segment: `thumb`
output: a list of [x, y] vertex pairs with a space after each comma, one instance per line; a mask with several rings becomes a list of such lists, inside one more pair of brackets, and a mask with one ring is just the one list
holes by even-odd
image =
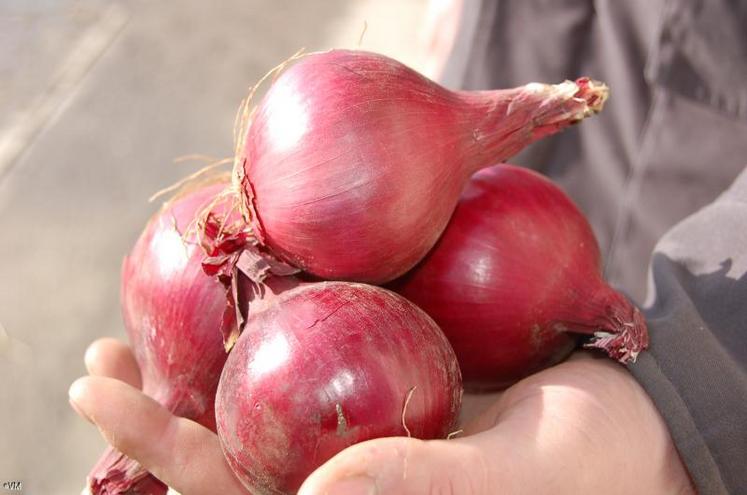
[[424, 441], [412, 438], [396, 437], [371, 440], [352, 446], [338, 454], [312, 474], [301, 487], [298, 495], [363, 495], [396, 494], [410, 495], [435, 494], [485, 495], [494, 492], [499, 485], [509, 493], [513, 492], [502, 479], [509, 478], [507, 471], [485, 461], [491, 450], [485, 451], [489, 445], [479, 434], [465, 439]]

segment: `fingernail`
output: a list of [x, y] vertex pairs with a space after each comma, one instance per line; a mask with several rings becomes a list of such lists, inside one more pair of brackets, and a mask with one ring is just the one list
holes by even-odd
[[321, 493], [325, 495], [376, 495], [378, 491], [374, 481], [372, 478], [365, 476], [353, 476], [355, 477], [346, 478], [339, 480], [328, 486], [325, 490], [321, 490]]
[[75, 411], [78, 415], [85, 419], [90, 423], [95, 424], [92, 419], [78, 403], [84, 392], [83, 387], [78, 380], [71, 385], [69, 392], [69, 402], [71, 406]]

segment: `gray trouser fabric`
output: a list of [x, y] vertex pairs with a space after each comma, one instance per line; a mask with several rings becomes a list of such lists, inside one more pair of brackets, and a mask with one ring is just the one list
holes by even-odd
[[535, 144], [512, 161], [545, 173], [565, 188], [589, 218], [605, 255], [607, 280], [645, 305], [653, 345], [630, 370], [649, 392], [667, 421], [679, 450], [701, 494], [747, 492], [747, 171], [728, 192], [724, 193], [747, 164], [747, 2], [720, 0], [525, 0], [465, 1], [461, 29], [443, 80], [448, 86], [469, 89], [509, 87], [533, 81], [554, 82], [586, 75], [609, 83], [612, 95], [603, 113], [562, 134]]

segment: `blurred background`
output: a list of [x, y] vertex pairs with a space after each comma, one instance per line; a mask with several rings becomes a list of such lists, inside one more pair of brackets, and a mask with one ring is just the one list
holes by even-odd
[[88, 471], [105, 447], [96, 429], [76, 416], [68, 405], [67, 390], [71, 381], [84, 374], [83, 357], [86, 346], [97, 337], [109, 335], [124, 338], [118, 303], [120, 261], [158, 205], [148, 203], [149, 195], [204, 165], [200, 163], [173, 164], [175, 157], [195, 153], [224, 158], [232, 154], [232, 127], [237, 106], [249, 87], [270, 69], [302, 47], [313, 50], [341, 47], [356, 48], [366, 24], [360, 48], [385, 53], [433, 76], [434, 70], [423, 57], [426, 0], [328, 0], [312, 2], [266, 0], [180, 1], [45, 0], [0, 0], [0, 493], [12, 493], [1, 487], [5, 481], [21, 481], [26, 494], [79, 494]]

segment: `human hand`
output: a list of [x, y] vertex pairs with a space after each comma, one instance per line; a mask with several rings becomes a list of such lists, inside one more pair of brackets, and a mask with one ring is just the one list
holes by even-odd
[[[579, 352], [570, 360], [519, 382], [502, 394], [465, 395], [463, 436], [452, 440], [423, 441], [405, 438], [376, 439], [347, 448], [315, 472], [302, 487], [301, 494], [356, 494], [354, 483], [374, 483], [358, 493], [426, 494], [447, 493], [474, 495], [494, 493], [499, 488], [502, 493], [646, 493], [689, 494], [694, 492], [661, 417], [637, 382], [618, 364]], [[140, 378], [129, 347], [112, 339], [103, 339], [92, 344], [86, 354], [86, 365], [91, 376], [77, 380], [70, 389], [71, 401], [78, 412], [98, 426], [104, 437], [116, 448], [135, 459], [155, 475], [185, 495], [208, 493], [245, 494], [224, 460], [216, 435], [195, 422], [174, 416], [138, 390]]]
[[[310, 476], [300, 490], [299, 495], [418, 494], [436, 494], [484, 495], [497, 493], [512, 494], [586, 494], [694, 494], [689, 477], [675, 449], [666, 426], [650, 399], [639, 385], [622, 366], [605, 358], [594, 357], [580, 351], [568, 361], [525, 379], [500, 394], [494, 394], [492, 405], [464, 426], [464, 435], [456, 439], [425, 441], [407, 438], [384, 438], [361, 443], [344, 450]], [[472, 409], [476, 400], [485, 402], [490, 396], [465, 396], [464, 410]]]
[[74, 381], [69, 391], [71, 405], [79, 415], [96, 425], [105, 439], [115, 448], [135, 460], [162, 481], [184, 495], [205, 494], [246, 495], [246, 491], [232, 473], [224, 458], [216, 434], [194, 421], [175, 416], [161, 405], [140, 391], [141, 382], [140, 373], [130, 348], [118, 340], [104, 337], [91, 344], [85, 354], [85, 362], [89, 375]]

